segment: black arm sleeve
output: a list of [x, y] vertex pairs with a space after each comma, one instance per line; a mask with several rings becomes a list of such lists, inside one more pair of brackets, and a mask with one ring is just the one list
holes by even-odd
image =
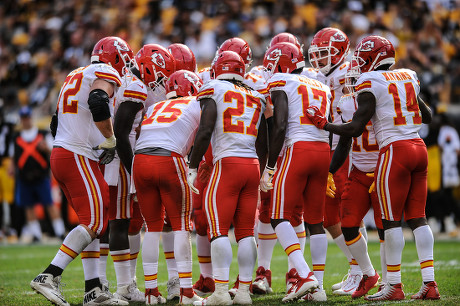
[[95, 89], [90, 92], [88, 99], [89, 108], [92, 114], [94, 122], [98, 122], [103, 121], [111, 117], [109, 105], [109, 99], [108, 94], [103, 90], [99, 89]]

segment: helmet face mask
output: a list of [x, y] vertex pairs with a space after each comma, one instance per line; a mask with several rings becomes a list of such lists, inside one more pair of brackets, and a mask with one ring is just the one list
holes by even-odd
[[333, 69], [344, 62], [349, 52], [349, 40], [345, 33], [338, 29], [334, 28], [324, 28], [316, 33], [311, 43], [309, 50], [308, 51], [309, 59], [311, 66], [325, 75], [329, 74]]
[[193, 96], [196, 96], [203, 83], [202, 81], [196, 73], [186, 70], [178, 70], [171, 75], [166, 82], [165, 86], [166, 88], [166, 96], [169, 100], [174, 97]]
[[136, 56], [136, 60], [142, 80], [150, 89], [154, 90], [159, 87], [164, 87], [167, 79], [175, 70], [175, 61], [171, 53], [162, 46], [155, 44], [149, 44], [143, 46]]
[[234, 79], [238, 81], [244, 81], [245, 69], [246, 67], [244, 61], [239, 54], [233, 51], [221, 51], [214, 59], [211, 68], [211, 78], [216, 79], [223, 79], [230, 80]]
[[103, 62], [113, 67], [122, 77], [126, 72], [126, 68], [131, 69], [129, 68], [135, 67], [134, 53], [126, 41], [118, 37], [109, 36], [102, 39], [97, 42], [94, 47], [91, 56], [91, 62]]

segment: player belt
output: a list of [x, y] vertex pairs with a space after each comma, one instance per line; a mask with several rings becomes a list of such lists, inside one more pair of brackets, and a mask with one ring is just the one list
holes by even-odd
[[180, 155], [176, 153], [166, 149], [159, 147], [152, 147], [150, 148], [145, 148], [137, 150], [133, 153], [137, 154], [141, 154], [157, 156], [164, 156], [181, 157]]

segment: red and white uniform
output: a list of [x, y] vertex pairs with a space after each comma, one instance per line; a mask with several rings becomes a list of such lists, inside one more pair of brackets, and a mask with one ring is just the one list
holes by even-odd
[[324, 201], [329, 164], [330, 160], [329, 133], [323, 130], [317, 129], [305, 115], [305, 109], [310, 106], [317, 106], [327, 117], [329, 114], [331, 93], [329, 88], [320, 82], [300, 75], [283, 73], [276, 73], [268, 80], [268, 89], [270, 93], [279, 89], [286, 93], [288, 100], [288, 118], [285, 142], [286, 150], [279, 165], [274, 177], [274, 185], [272, 201], [272, 219], [290, 219], [293, 213], [299, 213], [295, 208], [300, 199], [305, 212], [304, 219], [307, 223], [316, 224], [323, 221]]
[[[104, 176], [110, 188], [111, 204], [109, 210], [109, 220], [120, 219], [130, 219], [133, 214], [132, 198], [130, 192], [131, 177], [129, 173], [121, 162], [116, 153], [114, 160], [105, 167]], [[127, 74], [124, 78], [122, 84], [115, 97], [114, 102], [114, 117], [117, 112], [120, 105], [124, 102], [128, 101], [141, 104], [144, 109], [147, 97], [147, 87], [140, 79], [133, 75]], [[136, 129], [142, 121], [142, 110], [136, 114], [129, 137], [132, 149], [134, 148], [136, 137]]]
[[198, 76], [202, 79], [203, 83], [205, 83], [211, 80], [211, 67], [205, 67], [198, 72]]
[[174, 231], [191, 231], [190, 225], [191, 203], [191, 191], [186, 182], [187, 166], [184, 158], [190, 150], [199, 124], [200, 114], [200, 106], [195, 97], [183, 97], [157, 103], [148, 109], [141, 126], [141, 132], [135, 147], [135, 155], [133, 165], [133, 173], [135, 185], [138, 192], [138, 201], [147, 226], [147, 231], [154, 232], [162, 231], [163, 226], [164, 209], [166, 211]]
[[258, 158], [256, 153], [255, 144], [262, 115], [265, 109], [265, 101], [262, 95], [256, 91], [237, 86], [228, 81], [220, 80], [211, 80], [200, 89], [197, 99], [211, 98], [215, 101], [217, 108], [217, 117], [211, 140], [214, 167], [205, 194], [205, 207], [211, 237], [218, 237], [222, 235], [227, 235], [232, 221], [235, 227], [236, 240], [253, 235], [254, 221], [258, 198], [260, 174]]
[[[107, 211], [109, 200], [109, 190], [98, 163], [99, 152], [91, 149], [106, 140], [94, 123], [88, 104], [88, 99], [91, 86], [96, 79], [101, 79], [113, 83], [117, 87], [121, 86], [121, 79], [117, 71], [108, 65], [104, 64], [93, 64], [88, 66], [79, 68], [71, 72], [67, 77], [60, 91], [57, 108], [59, 122], [56, 136], [53, 145], [54, 147], [50, 158], [52, 172], [71, 205], [77, 213], [80, 223], [87, 226], [98, 235], [104, 231], [107, 224]], [[110, 97], [110, 105], [112, 108], [113, 97]]]
[[408, 69], [400, 69], [391, 71], [375, 71], [363, 73], [355, 85], [356, 93], [370, 92], [376, 97], [376, 106], [375, 113], [371, 119], [380, 152], [375, 175], [376, 187], [381, 208], [382, 218], [392, 221], [400, 221], [403, 214], [406, 220], [424, 217], [427, 192], [427, 155], [426, 146], [418, 134], [422, 123], [422, 119], [417, 99], [420, 89], [419, 82], [415, 72]]
[[[352, 165], [350, 173], [345, 185], [341, 200], [341, 227], [359, 227], [362, 220], [370, 208], [372, 207], [374, 211], [374, 218], [378, 229], [382, 229], [382, 225], [379, 202], [376, 191], [369, 193], [368, 191], [374, 179], [366, 176], [366, 173], [373, 173], [376, 166], [379, 153], [379, 149], [375, 137], [373, 127], [370, 121], [361, 136], [353, 138], [351, 158], [350, 162]], [[353, 115], [357, 109], [356, 96], [353, 94], [342, 95], [338, 105], [338, 110], [344, 122], [348, 122], [352, 120]]]
[[[341, 209], [341, 198], [349, 172], [349, 159], [347, 159], [341, 167], [336, 172], [333, 176], [336, 188], [335, 198], [326, 197], [325, 203], [324, 226], [325, 228], [340, 223], [341, 219], [340, 213]], [[328, 76], [324, 76], [321, 72], [317, 72], [316, 79], [325, 84], [331, 89], [332, 96], [331, 101], [330, 114], [332, 123], [342, 123], [341, 118], [337, 111], [338, 104], [342, 96], [345, 83], [345, 75], [349, 66], [349, 62], [345, 62], [339, 66]], [[337, 145], [340, 136], [332, 133], [331, 152], [331, 158]]]

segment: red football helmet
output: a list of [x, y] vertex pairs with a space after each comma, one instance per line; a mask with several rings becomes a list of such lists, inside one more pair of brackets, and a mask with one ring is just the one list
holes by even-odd
[[175, 60], [169, 51], [163, 47], [157, 44], [147, 44], [140, 49], [136, 55], [136, 61], [140, 72], [141, 78], [146, 85], [153, 89], [160, 85], [164, 85], [167, 79], [175, 70]]
[[299, 47], [302, 51], [303, 45], [301, 45], [298, 39], [292, 34], [287, 32], [283, 32], [274, 36], [271, 40], [269, 46], [269, 48], [278, 43], [283, 42], [287, 42], [292, 43]]
[[300, 49], [295, 45], [291, 43], [285, 42], [281, 42], [270, 47], [266, 52], [264, 58], [263, 65], [265, 69], [269, 74], [270, 78], [274, 73], [290, 73], [295, 70], [304, 67], [305, 65], [304, 57]]
[[252, 51], [248, 43], [244, 40], [238, 37], [235, 37], [228, 39], [222, 43], [218, 50], [218, 54], [224, 51], [233, 51], [240, 55], [244, 61], [244, 62], [247, 66], [246, 67], [250, 66], [252, 62]]
[[175, 44], [171, 44], [168, 48], [168, 51], [171, 53], [175, 60], [176, 66], [176, 70], [180, 70], [184, 69], [186, 70], [195, 72], [197, 68], [195, 55], [194, 54], [189, 47], [183, 44], [179, 43], [173, 43]]
[[245, 65], [244, 61], [240, 55], [233, 51], [221, 51], [214, 59], [211, 68], [211, 78], [216, 79], [235, 79], [240, 81], [244, 81], [245, 69]]
[[350, 44], [347, 35], [339, 29], [328, 27], [329, 28], [324, 28], [316, 33], [311, 43], [309, 50], [308, 49], [309, 60], [313, 68], [314, 68], [326, 75], [334, 68], [344, 62], [345, 59], [349, 52], [349, 48]]
[[166, 82], [166, 97], [169, 99], [175, 97], [191, 96], [195, 96], [198, 92], [199, 88], [204, 84], [201, 79], [196, 73], [186, 70], [178, 70], [171, 75]]
[[124, 75], [125, 71], [124, 70], [125, 67], [130, 68], [135, 65], [134, 58], [134, 54], [127, 42], [120, 38], [111, 36], [103, 38], [96, 43], [93, 49], [91, 56], [91, 62], [102, 62], [110, 65], [117, 70], [120, 75]]
[[390, 41], [383, 37], [375, 35], [364, 37], [357, 46], [354, 52], [351, 63], [351, 73], [357, 76], [365, 72], [373, 71], [380, 66], [386, 64], [393, 65], [395, 62], [395, 50]]

